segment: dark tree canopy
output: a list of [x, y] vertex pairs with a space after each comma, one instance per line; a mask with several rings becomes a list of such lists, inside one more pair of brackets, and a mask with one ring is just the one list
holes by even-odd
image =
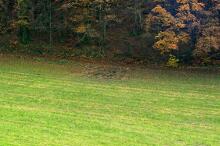
[[1, 38], [0, 43], [4, 43], [0, 49], [0, 51], [19, 51], [28, 53], [49, 54], [71, 56], [83, 55], [89, 57], [118, 57], [133, 58], [147, 60], [154, 62], [168, 62], [171, 60], [181, 63], [212, 63], [220, 59], [220, 0], [130, 0], [126, 1], [122, 0], [33, 0], [0, 0], [0, 34]]

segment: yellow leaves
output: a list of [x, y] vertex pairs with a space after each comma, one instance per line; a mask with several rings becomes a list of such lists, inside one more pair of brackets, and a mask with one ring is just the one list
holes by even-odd
[[197, 1], [199, 0], [177, 0], [177, 1], [180, 5], [178, 9], [177, 8], [178, 12], [176, 15], [177, 17], [177, 21], [180, 22], [176, 24], [177, 28], [185, 28], [187, 23], [187, 22], [191, 22], [193, 28], [193, 25], [197, 23], [198, 21], [197, 17], [194, 15], [193, 11], [202, 11], [205, 5], [203, 4], [205, 3], [201, 3]]
[[166, 13], [167, 13], [166, 9], [163, 8], [159, 5], [157, 5], [153, 10], [152, 8], [152, 12], [161, 14]]
[[173, 67], [174, 68], [178, 67], [179, 63], [178, 65], [179, 62], [179, 59], [175, 58], [177, 57], [173, 55], [170, 55], [168, 60], [166, 64], [168, 67]]
[[198, 0], [178, 0], [176, 1], [180, 4], [177, 10], [178, 10], [178, 12], [175, 16], [175, 17], [170, 14], [166, 9], [159, 5], [158, 5], [152, 10], [152, 14], [149, 18], [151, 22], [159, 22], [165, 26], [171, 26], [175, 25], [178, 29], [185, 28], [187, 23], [187, 22], [191, 22], [195, 23], [197, 20], [196, 16], [191, 12], [194, 11], [199, 11], [203, 10], [204, 4], [202, 3], [198, 3]]
[[192, 29], [199, 25], [200, 23], [195, 12], [199, 12], [203, 10], [205, 5], [197, 0], [175, 0], [178, 4], [177, 12], [174, 16], [168, 11], [164, 8], [162, 6], [158, 5], [153, 9], [151, 14], [149, 16], [148, 21], [151, 22], [155, 22], [151, 24], [160, 24], [161, 28], [160, 27], [161, 32], [158, 34], [156, 43], [154, 44], [154, 48], [160, 50], [162, 54], [165, 53], [170, 52], [173, 50], [178, 50], [180, 45], [180, 44], [189, 42], [190, 38], [189, 34], [185, 30], [190, 27], [190, 29]]
[[178, 10], [181, 11], [189, 11], [190, 9], [190, 5], [188, 4], [184, 4], [180, 6], [179, 6]]
[[154, 48], [159, 49], [161, 52], [163, 54], [167, 52], [171, 52], [169, 51], [178, 49], [178, 38], [175, 33], [176, 32], [170, 31], [163, 31], [165, 32], [160, 32], [157, 37], [158, 39], [158, 41], [154, 44]]
[[183, 32], [178, 35], [179, 42], [181, 42], [185, 43], [189, 42], [190, 38], [190, 35], [187, 33]]
[[192, 3], [192, 10], [195, 11], [199, 11], [203, 10], [203, 9], [205, 5], [202, 3]]
[[177, 2], [177, 3], [181, 4], [185, 4], [189, 2], [189, 0], [176, 0]]
[[180, 5], [178, 9], [180, 11], [191, 11], [189, 10], [195, 11], [199, 11], [203, 10], [204, 6], [205, 6], [204, 3], [198, 2], [198, 0], [177, 0], [177, 3], [181, 4]]
[[86, 25], [82, 23], [83, 24], [81, 24], [73, 30], [76, 32], [79, 33], [85, 33], [87, 29]]
[[181, 29], [186, 27], [186, 24], [178, 22], [176, 25], [177, 28]]
[[158, 5], [151, 11], [156, 14], [156, 16], [154, 15], [148, 15], [150, 16], [149, 18], [151, 22], [161, 22], [162, 24], [166, 26], [170, 26], [174, 24], [175, 23], [175, 19], [167, 10], [163, 8], [159, 5]]
[[178, 48], [179, 43], [184, 42], [182, 43], [186, 43], [188, 42], [190, 38], [188, 34], [186, 33], [177, 34], [173, 31], [171, 31], [167, 30], [169, 31], [160, 32], [157, 37], [158, 41], [154, 44], [154, 48], [159, 49], [161, 52], [163, 54], [167, 52], [169, 52], [173, 50], [177, 50], [179, 47]]
[[193, 14], [189, 13], [182, 13], [180, 12], [176, 14], [177, 18], [176, 18], [179, 22], [184, 23], [188, 21], [195, 22], [197, 19]]

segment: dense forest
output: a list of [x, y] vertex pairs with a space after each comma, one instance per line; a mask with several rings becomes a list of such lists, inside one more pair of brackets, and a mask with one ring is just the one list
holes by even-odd
[[219, 64], [220, 56], [220, 0], [122, 0], [28, 0], [0, 0], [0, 52], [23, 53], [38, 55], [54, 55], [67, 58], [70, 57], [81, 56], [93, 58], [128, 59], [135, 61], [146, 61], [150, 63], [162, 63], [167, 65], [176, 67], [180, 64]]

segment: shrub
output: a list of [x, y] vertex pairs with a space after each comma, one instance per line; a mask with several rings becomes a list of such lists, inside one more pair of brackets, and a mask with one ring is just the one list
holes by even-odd
[[177, 57], [173, 55], [170, 55], [168, 60], [166, 66], [176, 68], [179, 66], [179, 59], [175, 58]]

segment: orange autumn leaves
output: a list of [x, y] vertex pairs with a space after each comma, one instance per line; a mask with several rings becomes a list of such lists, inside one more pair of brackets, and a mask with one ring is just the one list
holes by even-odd
[[163, 31], [158, 34], [157, 38], [157, 42], [155, 42], [154, 47], [155, 48], [159, 49], [162, 54], [169, 52], [173, 50], [177, 50], [179, 48], [178, 44], [181, 43], [187, 43], [189, 40], [189, 35], [186, 33], [182, 32], [182, 33], [178, 35], [173, 31], [166, 30], [168, 31]]
[[171, 52], [174, 50], [178, 50], [181, 43], [186, 43], [191, 40], [190, 39], [190, 31], [187, 30], [187, 27], [192, 27], [192, 28], [198, 25], [199, 24], [199, 20], [193, 13], [193, 12], [198, 11], [202, 11], [204, 6], [204, 4], [203, 3], [199, 3], [198, 0], [176, 0], [179, 6], [176, 10], [176, 13], [177, 14], [173, 15], [168, 11], [160, 5], [157, 5], [151, 12], [148, 16], [147, 21], [147, 23], [150, 23], [150, 25], [154, 25], [155, 23], [159, 24], [160, 28], [158, 28], [159, 31], [156, 37], [156, 41], [153, 47], [159, 50], [162, 54]]

